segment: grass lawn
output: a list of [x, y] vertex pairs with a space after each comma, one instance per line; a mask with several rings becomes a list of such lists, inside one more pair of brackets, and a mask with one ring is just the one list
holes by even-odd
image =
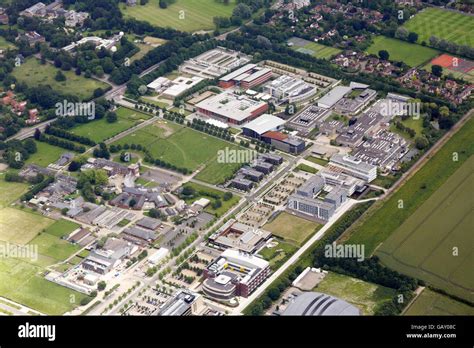
[[[474, 262], [474, 236], [472, 229], [474, 218], [473, 206], [465, 203], [472, 201], [472, 189], [474, 185], [474, 155], [468, 160], [407, 219], [390, 236], [376, 252], [384, 264], [400, 272], [420, 279], [457, 296], [474, 301], [474, 295], [467, 289], [474, 289], [474, 274], [471, 269]], [[458, 248], [458, 256], [453, 256], [453, 246]]]
[[120, 3], [120, 8], [125, 17], [131, 17], [139, 20], [146, 21], [153, 25], [161, 27], [171, 27], [178, 30], [192, 32], [200, 30], [213, 30], [215, 26], [213, 22], [213, 17], [230, 17], [236, 4], [236, 0], [230, 0], [230, 4], [226, 5], [215, 0], [176, 0], [175, 3], [171, 4], [165, 9], [160, 9], [158, 0], [149, 0], [147, 4], [130, 7]]
[[14, 49], [15, 47], [16, 46], [12, 43], [8, 41], [3, 37], [0, 36], [0, 50]]
[[73, 152], [56, 146], [54, 146], [44, 142], [35, 141], [37, 148], [37, 152], [31, 155], [26, 162], [28, 164], [35, 164], [43, 167], [47, 167], [50, 164], [55, 162], [59, 159], [61, 155], [67, 152]]
[[42, 216], [42, 215], [25, 211], [19, 209], [6, 207], [7, 208], [0, 209], [0, 241], [10, 242], [16, 244], [26, 244], [32, 240], [37, 234], [54, 223], [54, 220]]
[[377, 307], [386, 302], [391, 301], [395, 295], [396, 291], [393, 289], [367, 282], [363, 281], [359, 279], [332, 272], [329, 272], [326, 276], [317, 286], [314, 291], [320, 292], [334, 296], [344, 300], [352, 304], [360, 309], [364, 315], [373, 315], [377, 308]]
[[74, 222], [68, 220], [62, 219], [57, 221], [46, 229], [44, 233], [61, 238], [68, 235], [72, 232], [81, 227], [80, 225]]
[[416, 32], [419, 35], [418, 40], [420, 44], [423, 40], [429, 45], [429, 38], [433, 35], [439, 38], [462, 45], [466, 45], [474, 47], [474, 35], [471, 34], [474, 32], [474, 17], [469, 15], [465, 15], [457, 12], [449, 11], [436, 8], [426, 8], [404, 24], [404, 27], [410, 31]]
[[28, 244], [33, 245], [37, 245], [38, 251], [41, 255], [49, 257], [58, 261], [62, 261], [66, 259], [76, 252], [82, 248], [80, 246], [74, 245], [56, 236], [46, 233], [42, 233], [36, 237]]
[[401, 61], [412, 67], [418, 66], [429, 61], [440, 53], [434, 49], [416, 44], [412, 44], [408, 42], [383, 36], [376, 36], [372, 45], [367, 50], [367, 52], [378, 56], [378, 52], [381, 50], [385, 50], [389, 52], [389, 60], [394, 61]]
[[[225, 182], [231, 178], [234, 174], [242, 166], [238, 163], [221, 163], [217, 162], [217, 158], [214, 158], [201, 172], [196, 175], [196, 179], [200, 180], [207, 183], [214, 184], [221, 184]], [[236, 146], [230, 145], [229, 147], [233, 149], [240, 149]]]
[[4, 297], [50, 315], [59, 315], [71, 310], [79, 304], [82, 298], [88, 297], [80, 293], [58, 285], [43, 278], [40, 274], [43, 270], [40, 266], [34, 265], [23, 260], [10, 258], [0, 258], [0, 296]]
[[73, 133], [82, 136], [88, 137], [98, 143], [106, 140], [138, 124], [145, 120], [150, 118], [150, 116], [137, 111], [121, 107], [116, 110], [118, 118], [117, 122], [112, 123], [108, 123], [105, 118], [76, 126], [70, 131]]
[[223, 177], [233, 173], [233, 169], [237, 167], [236, 165], [220, 164], [212, 163], [216, 162], [218, 151], [227, 147], [231, 147], [235, 146], [225, 141], [180, 125], [170, 122], [166, 122], [160, 121], [149, 127], [142, 129], [130, 134], [114, 143], [115, 144], [140, 144], [149, 149], [152, 156], [156, 159], [163, 160], [177, 167], [186, 168], [192, 171], [205, 164], [210, 164], [210, 168], [202, 171], [197, 178], [204, 181], [216, 183], [222, 181]]
[[[191, 204], [200, 198], [207, 198], [212, 202], [203, 210], [218, 217], [219, 217], [226, 213], [230, 208], [237, 204], [240, 199], [240, 197], [234, 194], [233, 194], [232, 198], [226, 201], [223, 198], [224, 192], [219, 190], [210, 188], [193, 182], [189, 182], [184, 185], [184, 187], [190, 187], [194, 188], [196, 192], [196, 196], [192, 198], [185, 199], [186, 203]], [[212, 196], [218, 195], [223, 205], [219, 208], [215, 209], [211, 206], [217, 199], [208, 194], [214, 195]]]
[[299, 164], [295, 169], [297, 171], [304, 171], [312, 174], [316, 174], [318, 171], [319, 170], [313, 167], [302, 163], [303, 164]]
[[270, 263], [270, 267], [274, 270], [278, 269], [297, 249], [297, 247], [289, 243], [279, 241], [277, 246], [271, 248], [265, 247], [258, 252], [262, 257]]
[[[412, 117], [400, 121], [406, 126], [414, 130], [416, 133], [415, 137], [418, 136], [422, 135], [423, 125], [423, 119], [424, 118], [420, 117], [416, 119]], [[414, 140], [414, 138], [410, 138], [410, 137], [406, 132], [402, 131], [399, 129], [392, 123], [390, 126], [390, 130], [393, 132], [398, 134], [404, 137], [405, 139], [410, 140]]]
[[457, 301], [447, 296], [440, 294], [429, 289], [425, 289], [411, 305], [403, 315], [424, 315], [428, 316], [447, 315], [474, 315], [474, 308], [466, 304]]
[[5, 207], [23, 195], [28, 189], [28, 185], [24, 183], [6, 182], [4, 179], [4, 173], [0, 173], [0, 209]]
[[99, 88], [106, 89], [109, 85], [91, 78], [86, 78], [82, 76], [78, 76], [72, 71], [62, 71], [66, 77], [65, 81], [59, 82], [55, 80], [56, 73], [59, 69], [50, 64], [41, 65], [39, 61], [33, 57], [25, 61], [21, 66], [14, 69], [12, 74], [20, 81], [25, 83], [30, 87], [41, 85], [49, 85], [55, 91], [66, 94], [74, 95], [83, 100], [91, 98], [95, 89]]
[[318, 164], [322, 166], [326, 166], [329, 162], [327, 160], [312, 156], [309, 156], [305, 158], [305, 160]]
[[299, 246], [300, 246], [313, 234], [322, 227], [322, 225], [290, 214], [286, 212], [282, 212], [271, 222], [264, 225], [263, 229], [268, 231], [278, 237], [294, 243]]
[[337, 54], [342, 51], [340, 49], [328, 46], [302, 39], [298, 38], [293, 38], [288, 41], [293, 43], [292, 49], [299, 52], [303, 53], [308, 54], [316, 58], [323, 59], [329, 59], [333, 56]]

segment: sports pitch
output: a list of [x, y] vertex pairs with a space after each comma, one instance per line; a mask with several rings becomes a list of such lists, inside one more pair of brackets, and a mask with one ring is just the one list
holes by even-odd
[[415, 32], [419, 35], [418, 42], [420, 43], [424, 41], [429, 45], [429, 38], [432, 36], [462, 45], [466, 45], [474, 47], [474, 18], [473, 16], [461, 14], [457, 12], [444, 10], [435, 8], [427, 8], [405, 23], [404, 27], [410, 31]]
[[474, 156], [472, 156], [463, 165], [390, 236], [376, 252], [384, 264], [400, 272], [426, 281], [435, 286], [460, 297], [473, 301], [474, 275], [472, 268], [474, 261], [474, 235], [472, 231], [474, 220], [472, 189], [474, 185]]
[[225, 164], [217, 163], [217, 159], [218, 151], [226, 147], [233, 148], [239, 148], [237, 146], [217, 138], [171, 122], [157, 122], [152, 125], [132, 133], [114, 143], [115, 144], [139, 144], [148, 149], [153, 157], [164, 161], [180, 168], [186, 168], [191, 171], [201, 168], [201, 172], [197, 175], [197, 179], [210, 183], [219, 183], [238, 169], [238, 165], [234, 164]]
[[380, 36], [375, 36], [373, 44], [366, 50], [370, 54], [378, 55], [379, 50], [386, 50], [389, 54], [389, 60], [396, 61], [401, 61], [412, 67], [418, 66], [428, 61], [440, 53], [437, 50], [419, 45], [410, 43], [396, 39]]
[[288, 42], [293, 44], [292, 49], [301, 53], [308, 54], [316, 58], [325, 59], [329, 59], [333, 56], [337, 54], [342, 51], [340, 49], [320, 44], [299, 38], [293, 37]]
[[229, 0], [229, 6], [215, 0], [176, 0], [175, 3], [171, 4], [165, 9], [160, 9], [158, 0], [150, 0], [146, 5], [139, 5], [138, 1], [136, 6], [127, 6], [121, 3], [120, 8], [125, 17], [131, 17], [142, 21], [146, 21], [153, 25], [161, 27], [169, 27], [183, 31], [192, 32], [202, 30], [213, 30], [215, 26], [213, 22], [213, 17], [230, 17], [236, 4], [236, 0]]
[[443, 67], [443, 75], [447, 76], [451, 75], [456, 78], [463, 79], [468, 82], [474, 83], [474, 62], [470, 60], [465, 59], [446, 54], [442, 54], [434, 59], [424, 66], [425, 70], [431, 71], [432, 65], [438, 65]]

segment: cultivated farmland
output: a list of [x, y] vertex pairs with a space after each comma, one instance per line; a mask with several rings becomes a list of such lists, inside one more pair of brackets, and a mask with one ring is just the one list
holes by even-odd
[[213, 17], [230, 17], [236, 4], [236, 0], [230, 0], [229, 6], [214, 0], [178, 0], [174, 3], [169, 5], [166, 9], [160, 9], [158, 0], [151, 0], [145, 5], [140, 5], [129, 7], [122, 3], [120, 7], [125, 17], [131, 17], [139, 20], [146, 21], [153, 25], [161, 27], [170, 27], [178, 30], [190, 32], [201, 30], [214, 30]]
[[443, 10], [435, 8], [427, 8], [405, 23], [404, 27], [411, 32], [415, 32], [419, 35], [418, 40], [419, 43], [425, 41], [428, 45], [430, 36], [435, 36], [441, 39], [458, 44], [474, 47], [474, 35], [471, 34], [474, 32], [474, 18], [473, 16], [461, 14], [457, 12]]
[[419, 296], [410, 306], [407, 310], [404, 315], [427, 315], [425, 316], [434, 315], [474, 315], [474, 308], [461, 302], [456, 301], [451, 298], [428, 289], [425, 289]]
[[412, 67], [418, 66], [427, 62], [434, 57], [439, 54], [439, 51], [431, 48], [415, 44], [412, 44], [401, 40], [380, 36], [376, 36], [371, 46], [366, 50], [370, 54], [378, 55], [379, 50], [386, 50], [389, 54], [389, 60], [396, 61], [401, 61]]
[[472, 268], [474, 261], [474, 236], [471, 231], [474, 224], [473, 202], [471, 189], [474, 185], [474, 156], [471, 156], [463, 165], [390, 236], [376, 252], [384, 264], [398, 271], [426, 281], [435, 286], [456, 295], [473, 301], [474, 275]]
[[[352, 235], [348, 242], [365, 244], [366, 252], [370, 254], [384, 241], [436, 191], [468, 158], [474, 154], [474, 144], [471, 139], [474, 132], [474, 119], [471, 118], [417, 173], [386, 201], [376, 203], [361, 219], [361, 223], [356, 224], [350, 231]], [[459, 154], [459, 161], [452, 161], [454, 151]], [[398, 209], [400, 199], [403, 203], [403, 209]]]

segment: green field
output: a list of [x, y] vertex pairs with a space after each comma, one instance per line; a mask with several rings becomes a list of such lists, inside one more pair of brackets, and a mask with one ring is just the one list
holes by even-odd
[[301, 163], [295, 169], [295, 171], [304, 171], [312, 174], [316, 174], [318, 171], [319, 170], [311, 166]]
[[91, 78], [86, 78], [82, 76], [78, 76], [72, 71], [62, 71], [67, 78], [65, 81], [59, 82], [55, 80], [56, 73], [59, 69], [50, 64], [41, 65], [39, 61], [33, 57], [25, 61], [21, 66], [14, 69], [12, 75], [20, 81], [25, 83], [30, 87], [35, 87], [39, 85], [49, 85], [54, 90], [60, 93], [74, 95], [83, 100], [91, 98], [95, 89], [99, 88], [106, 89], [109, 85]]
[[[183, 186], [194, 188], [196, 192], [196, 196], [189, 199], [185, 199], [186, 203], [191, 204], [200, 198], [205, 198], [209, 199], [211, 203], [203, 210], [218, 217], [219, 217], [226, 213], [228, 210], [239, 202], [240, 197], [234, 194], [230, 200], [225, 201], [223, 198], [224, 192], [219, 190], [210, 188], [193, 182], [188, 182]], [[214, 196], [218, 195], [223, 205], [219, 208], [215, 209], [211, 206], [217, 199], [207, 194], [210, 194]]]
[[26, 244], [32, 240], [39, 232], [53, 224], [54, 220], [42, 216], [42, 215], [25, 211], [19, 209], [6, 207], [7, 208], [0, 209], [0, 241], [9, 242], [15, 244]]
[[[422, 168], [395, 193], [387, 200], [377, 202], [371, 208], [351, 229], [352, 234], [349, 239], [349, 243], [360, 244], [365, 244], [366, 253], [371, 254], [384, 241], [431, 196], [468, 158], [474, 154], [474, 144], [472, 140], [474, 132], [474, 119], [471, 118]], [[459, 161], [452, 161], [454, 151], [459, 154]], [[403, 209], [399, 209], [399, 200], [403, 200]]]
[[389, 60], [394, 61], [401, 61], [412, 67], [418, 66], [429, 61], [440, 53], [434, 49], [416, 44], [412, 44], [408, 42], [382, 36], [375, 36], [373, 44], [366, 50], [370, 54], [378, 55], [379, 50], [385, 50], [389, 52]]
[[87, 123], [81, 124], [73, 128], [71, 132], [78, 135], [87, 137], [98, 143], [106, 140], [150, 118], [152, 117], [138, 111], [137, 111], [121, 107], [116, 110], [118, 118], [117, 122], [112, 123], [108, 123], [106, 119], [104, 118]]
[[[474, 235], [471, 230], [474, 225], [474, 218], [472, 192], [474, 185], [474, 156], [471, 156], [456, 172], [407, 219], [398, 227], [376, 252], [383, 263], [391, 268], [427, 282], [454, 295], [474, 301], [474, 274], [471, 269], [474, 264]], [[458, 248], [458, 255], [453, 256], [453, 248]]]
[[213, 22], [213, 17], [230, 17], [237, 1], [230, 0], [230, 4], [226, 5], [215, 0], [177, 0], [165, 9], [161, 9], [158, 4], [159, 0], [150, 0], [146, 5], [140, 5], [129, 7], [124, 4], [119, 5], [125, 17], [131, 17], [139, 20], [146, 21], [153, 25], [161, 27], [171, 27], [178, 30], [192, 32], [200, 30], [213, 30], [215, 26]]
[[461, 302], [456, 301], [451, 298], [428, 289], [425, 289], [411, 305], [403, 315], [424, 315], [428, 316], [449, 315], [474, 315], [474, 308]]
[[322, 166], [326, 166], [329, 162], [327, 160], [320, 158], [312, 156], [309, 156], [305, 158], [305, 159], [316, 164], [318, 164]]
[[4, 173], [0, 173], [0, 209], [5, 207], [17, 199], [28, 190], [28, 185], [23, 183], [7, 182], [4, 179]]
[[322, 227], [322, 225], [293, 215], [286, 212], [282, 212], [272, 221], [264, 225], [263, 229], [270, 232], [276, 236], [300, 246], [313, 234]]
[[69, 257], [74, 253], [80, 250], [81, 248], [80, 246], [74, 245], [56, 236], [46, 233], [42, 233], [36, 237], [28, 244], [32, 245], [37, 246], [39, 254], [54, 259], [56, 262], [63, 261]]
[[[408, 117], [408, 118], [400, 121], [404, 124], [407, 128], [408, 127], [412, 129], [416, 132], [416, 136], [418, 136], [422, 135], [423, 125], [423, 119], [424, 118], [420, 117], [416, 119], [412, 117]], [[393, 122], [390, 126], [390, 131], [391, 131], [400, 135], [409, 140], [411, 139], [407, 133], [400, 130], [396, 128]], [[400, 120], [401, 119], [394, 119], [396, 120]]]
[[44, 270], [37, 265], [28, 262], [22, 259], [6, 258], [0, 258], [0, 296], [4, 297], [32, 308], [49, 315], [59, 315], [71, 310], [80, 303], [81, 299], [87, 296], [61, 286], [44, 279], [40, 274]]
[[55, 146], [49, 144], [44, 142], [35, 141], [37, 148], [37, 152], [31, 155], [25, 162], [28, 164], [35, 164], [43, 167], [47, 167], [48, 165], [57, 161], [63, 153], [70, 152], [72, 151]]
[[285, 261], [297, 250], [297, 247], [292, 244], [284, 242], [278, 241], [278, 245], [271, 248], [265, 247], [258, 252], [262, 257], [270, 263], [270, 267], [274, 270], [278, 269], [283, 263]]
[[439, 38], [462, 45], [466, 45], [474, 47], [474, 16], [466, 15], [456, 12], [443, 10], [436, 8], [427, 8], [405, 23], [404, 26], [409, 31], [415, 32], [419, 35], [418, 42], [420, 43], [424, 41], [429, 45], [429, 38], [433, 35]]
[[[204, 182], [212, 184], [221, 184], [225, 182], [230, 179], [233, 175], [241, 166], [239, 163], [221, 163], [217, 162], [217, 158], [214, 158], [204, 169], [197, 174], [195, 178]], [[239, 149], [239, 147], [229, 144], [229, 148], [235, 149]]]
[[4, 38], [0, 36], [0, 50], [14, 49], [15, 47], [16, 46], [12, 43], [8, 41]]
[[342, 51], [340, 49], [328, 46], [323, 45], [318, 43], [298, 38], [293, 38], [288, 41], [293, 43], [292, 49], [301, 53], [308, 54], [316, 58], [323, 59], [329, 59], [333, 56], [337, 54]]
[[196, 178], [205, 182], [216, 184], [224, 181], [238, 169], [239, 164], [225, 164], [217, 163], [217, 159], [218, 151], [227, 147], [238, 149], [238, 147], [220, 139], [211, 136], [171, 122], [160, 121], [143, 129], [138, 130], [115, 142], [114, 144], [140, 144], [150, 150], [151, 155], [156, 159], [163, 160], [177, 167], [184, 168], [193, 171], [204, 165], [208, 166], [200, 172]]
[[314, 291], [320, 292], [337, 297], [350, 303], [357, 307], [362, 311], [363, 315], [373, 315], [379, 305], [391, 300], [395, 296], [396, 290], [364, 281], [356, 278], [332, 272], [329, 272], [321, 282], [317, 286]]
[[68, 220], [62, 219], [57, 221], [46, 229], [45, 232], [46, 233], [56, 237], [61, 238], [68, 235], [75, 230], [81, 227], [80, 225], [74, 222]]

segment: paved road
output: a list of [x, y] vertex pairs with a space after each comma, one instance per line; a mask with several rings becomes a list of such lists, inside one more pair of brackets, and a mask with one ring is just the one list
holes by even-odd
[[245, 308], [262, 294], [271, 284], [274, 281], [291, 266], [296, 263], [301, 256], [318, 240], [322, 237], [325, 233], [338, 219], [355, 205], [361, 203], [361, 201], [356, 201], [350, 198], [331, 218], [318, 232], [314, 235], [294, 254], [276, 271], [247, 298], [241, 300], [241, 304], [230, 311], [232, 315], [240, 315]]

